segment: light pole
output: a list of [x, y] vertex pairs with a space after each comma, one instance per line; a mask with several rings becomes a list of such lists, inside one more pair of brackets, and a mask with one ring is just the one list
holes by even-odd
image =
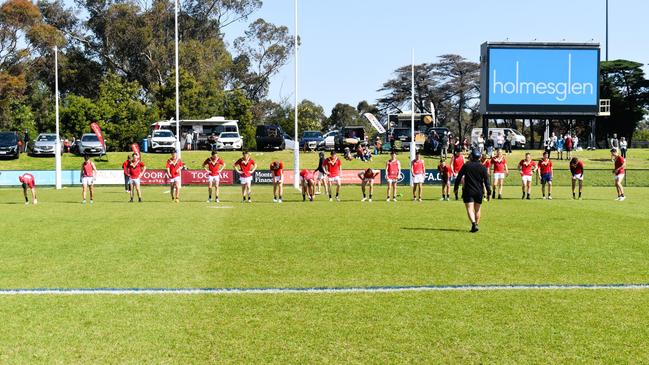
[[[410, 160], [408, 166], [415, 158], [415, 151], [416, 147], [415, 138], [415, 85], [415, 51], [413, 47], [412, 52], [411, 79], [411, 129], [410, 156]], [[410, 186], [414, 186], [413, 179], [410, 179]]]
[[54, 48], [55, 78], [55, 131], [56, 135], [55, 152], [55, 186], [57, 190], [62, 189], [61, 168], [61, 144], [60, 140], [59, 119], [59, 98], [58, 75], [58, 48], [56, 45]]
[[179, 102], [179, 49], [178, 42], [179, 44], [178, 35], [178, 20], [179, 0], [175, 0], [175, 38], [175, 106], [176, 134], [176, 147], [177, 157], [181, 159], [180, 133]]
[[295, 47], [294, 61], [295, 97], [294, 126], [294, 186], [297, 190], [299, 187], [299, 151], [298, 128], [298, 105], [299, 101], [298, 92], [298, 0], [295, 0], [295, 13], [294, 17], [295, 23], [294, 39]]

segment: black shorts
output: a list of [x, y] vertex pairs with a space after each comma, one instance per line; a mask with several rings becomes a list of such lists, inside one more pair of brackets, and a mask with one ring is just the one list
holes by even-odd
[[483, 195], [481, 194], [479, 195], [463, 195], [462, 198], [464, 203], [469, 203], [482, 204], [483, 199]]

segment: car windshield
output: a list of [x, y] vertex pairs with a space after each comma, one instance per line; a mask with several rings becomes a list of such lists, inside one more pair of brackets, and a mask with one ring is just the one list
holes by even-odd
[[98, 139], [96, 135], [83, 135], [81, 139], [82, 142], [98, 142]]
[[173, 138], [174, 136], [172, 132], [171, 131], [163, 130], [159, 130], [154, 132], [153, 137], [169, 137]]
[[0, 143], [7, 144], [13, 144], [17, 143], [17, 139], [15, 134], [11, 133], [0, 133]]
[[46, 142], [51, 142], [56, 141], [56, 135], [39, 135], [37, 139], [37, 141], [41, 142], [48, 141]]
[[363, 132], [360, 130], [354, 129], [344, 130], [344, 134], [346, 138], [362, 138], [363, 136]]
[[305, 132], [303, 136], [305, 138], [320, 138], [321, 136], [320, 132]]
[[393, 132], [394, 136], [397, 137], [406, 137], [410, 136], [410, 131], [407, 129], [395, 129]]
[[231, 133], [225, 132], [220, 135], [220, 138], [237, 138], [239, 137], [237, 133]]

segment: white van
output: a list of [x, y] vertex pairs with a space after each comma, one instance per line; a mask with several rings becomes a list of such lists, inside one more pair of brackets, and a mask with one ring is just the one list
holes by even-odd
[[[211, 141], [210, 138], [216, 138], [224, 132], [231, 132], [239, 134], [238, 120], [228, 120], [223, 117], [212, 117], [212, 118], [201, 120], [180, 120], [180, 128], [181, 138], [187, 133], [195, 133], [198, 137], [194, 140], [195, 148], [207, 150], [212, 149], [212, 144], [216, 141]], [[173, 120], [159, 121], [150, 125], [150, 136], [154, 130], [169, 130], [176, 134], [176, 122]]]
[[[485, 141], [491, 133], [493, 140], [501, 133], [502, 133], [506, 140], [511, 133], [512, 135], [512, 148], [517, 148], [521, 149], [525, 148], [526, 143], [526, 139], [524, 135], [520, 132], [514, 129], [510, 128], [488, 128], [488, 133], [485, 137], [484, 135]], [[471, 139], [472, 143], [477, 143], [479, 137], [483, 130], [482, 128], [472, 128]]]

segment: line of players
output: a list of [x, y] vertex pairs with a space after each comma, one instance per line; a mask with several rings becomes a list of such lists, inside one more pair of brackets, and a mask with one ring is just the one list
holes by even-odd
[[[320, 160], [315, 170], [303, 169], [299, 173], [303, 199], [313, 201], [316, 194], [315, 188], [323, 182], [329, 201], [333, 201], [332, 189], [335, 185], [335, 199], [340, 202], [340, 195], [342, 162], [333, 150], [328, 158], [324, 158], [324, 153], [320, 153]], [[533, 174], [540, 175], [543, 199], [548, 199], [552, 199], [553, 164], [546, 151], [541, 160], [533, 161], [530, 153], [526, 153], [524, 159], [519, 162], [518, 169], [521, 176], [522, 199], [530, 199]], [[510, 174], [504, 153], [499, 148], [493, 158], [483, 154], [480, 161], [492, 174], [493, 198], [501, 199], [505, 178]], [[137, 154], [132, 154], [122, 165], [125, 178], [125, 187], [130, 193], [130, 202], [134, 202], [134, 193], [137, 193], [138, 201], [142, 202], [140, 183], [141, 176], [146, 171], [146, 167]], [[214, 150], [210, 156], [201, 164], [208, 173], [208, 202], [220, 202], [220, 177], [226, 165]], [[252, 193], [251, 188], [253, 175], [258, 166], [248, 152], [244, 151], [241, 157], [235, 162], [234, 167], [240, 177], [242, 201], [250, 203]], [[440, 200], [446, 201], [450, 200], [450, 185], [454, 181], [465, 162], [464, 156], [457, 151], [448, 165], [443, 158], [437, 167], [442, 181], [442, 196]], [[181, 171], [187, 168], [173, 151], [166, 164], [166, 176], [169, 182], [172, 202], [180, 202], [181, 178]], [[387, 192], [386, 201], [397, 201], [397, 186], [401, 173], [401, 164], [392, 150], [386, 164]], [[86, 155], [81, 167], [82, 203], [86, 203], [87, 190], [90, 196], [90, 203], [94, 203], [94, 185], [97, 169], [94, 163]], [[412, 191], [413, 201], [422, 201], [422, 189], [425, 179], [425, 165], [420, 153], [416, 152], [415, 158], [410, 165], [411, 176], [413, 183]], [[619, 202], [625, 200], [624, 189], [622, 185], [627, 161], [613, 148], [611, 154], [614, 164], [613, 173]], [[572, 176], [572, 191], [573, 199], [582, 199], [584, 168], [584, 163], [574, 156], [570, 161], [570, 169]], [[374, 183], [381, 171], [369, 168], [357, 174], [361, 182], [362, 201], [372, 201], [374, 190]], [[284, 166], [281, 161], [273, 161], [270, 166], [273, 185], [273, 202], [283, 202], [283, 174]], [[31, 191], [33, 204], [37, 203], [34, 175], [27, 173], [18, 177], [23, 189], [26, 205], [29, 201], [27, 191]], [[575, 193], [578, 184], [578, 197]]]

